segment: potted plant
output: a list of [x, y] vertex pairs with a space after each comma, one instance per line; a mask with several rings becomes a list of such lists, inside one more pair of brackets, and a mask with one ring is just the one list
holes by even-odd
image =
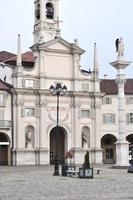
[[79, 177], [82, 178], [93, 178], [93, 168], [90, 167], [90, 164], [89, 151], [87, 151], [84, 158], [84, 162], [82, 168], [79, 168]]

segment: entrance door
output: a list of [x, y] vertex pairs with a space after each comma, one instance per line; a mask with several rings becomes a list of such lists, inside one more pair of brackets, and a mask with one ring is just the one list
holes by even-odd
[[8, 165], [8, 146], [6, 145], [0, 145], [0, 165]]
[[64, 128], [62, 127], [58, 127], [58, 135], [57, 132], [56, 127], [52, 129], [50, 135], [50, 164], [54, 164], [55, 162], [55, 158], [56, 152], [57, 150], [58, 162], [60, 164], [64, 164], [65, 160], [65, 132], [66, 132]]
[[3, 133], [0, 133], [0, 165], [8, 165], [8, 152], [9, 144], [9, 140], [7, 135]]
[[108, 134], [104, 136], [103, 137], [101, 140], [101, 146], [103, 150], [103, 163], [108, 164], [114, 164], [116, 161], [116, 145], [115, 147], [116, 138], [112, 135]]
[[114, 163], [114, 149], [112, 148], [106, 148], [106, 152], [105, 157], [106, 155], [105, 162], [108, 163]]

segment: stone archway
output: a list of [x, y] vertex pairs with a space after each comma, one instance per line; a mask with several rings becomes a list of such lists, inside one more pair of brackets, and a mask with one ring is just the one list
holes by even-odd
[[133, 157], [133, 134], [131, 134], [127, 136], [126, 139], [129, 143], [129, 156], [130, 154], [129, 158], [131, 156], [132, 159]]
[[106, 164], [114, 164], [116, 161], [116, 146], [115, 144], [117, 139], [116, 138], [116, 137], [110, 134], [106, 134], [108, 135], [104, 135], [101, 140], [101, 146], [103, 150], [103, 163]]
[[[57, 150], [58, 160], [59, 164], [64, 164], [65, 162], [65, 158], [66, 142], [66, 138], [67, 134], [66, 130], [62, 127], [59, 126], [58, 129], [58, 135], [57, 132], [57, 127], [55, 127], [51, 130], [50, 135], [50, 164], [54, 164], [55, 163], [55, 159], [56, 149], [57, 148]], [[56, 146], [56, 139], [57, 141], [57, 147]]]
[[8, 165], [9, 161], [9, 139], [7, 135], [3, 133], [0, 133], [0, 165]]

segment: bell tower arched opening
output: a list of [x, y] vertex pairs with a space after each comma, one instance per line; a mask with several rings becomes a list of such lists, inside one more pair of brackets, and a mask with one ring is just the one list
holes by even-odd
[[57, 30], [59, 25], [60, 20], [58, 20], [59, 18], [59, 1], [55, 0], [42, 0], [44, 1], [37, 0], [34, 4], [34, 13], [35, 17], [34, 26], [34, 44], [41, 44], [44, 42], [50, 41], [51, 40], [55, 38], [57, 34]]
[[54, 17], [54, 7], [52, 3], [50, 2], [49, 1], [46, 5], [46, 18], [49, 19], [53, 19]]

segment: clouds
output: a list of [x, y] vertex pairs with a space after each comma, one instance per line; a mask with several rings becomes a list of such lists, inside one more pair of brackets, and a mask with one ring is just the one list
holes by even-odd
[[[106, 73], [113, 77], [116, 75], [116, 72], [108, 63], [114, 60], [116, 56], [115, 53], [115, 39], [121, 36], [123, 37], [125, 46], [125, 57], [129, 60], [133, 60], [132, 41], [133, 30], [132, 23], [132, 16], [133, 0], [107, 0], [92, 0], [82, 0], [84, 1], [76, 0], [60, 0], [60, 19], [64, 21], [61, 23], [62, 35], [63, 38], [71, 42], [72, 42], [74, 38], [78, 38], [81, 47], [87, 51], [83, 56], [81, 63], [83, 67], [87, 69], [92, 67], [93, 63], [93, 43], [97, 41], [99, 64], [100, 66], [101, 76]], [[0, 36], [1, 39], [0, 44], [0, 49], [8, 50], [16, 53], [17, 39], [17, 34], [20, 33], [21, 34], [22, 46], [23, 51], [26, 51], [33, 43], [33, 38], [32, 31], [33, 33], [34, 13], [34, 5], [33, 0], [12, 0], [5, 0], [1, 2], [0, 13], [0, 23], [1, 27]], [[127, 77], [133, 77], [133, 73], [131, 69], [132, 64], [127, 71]]]

